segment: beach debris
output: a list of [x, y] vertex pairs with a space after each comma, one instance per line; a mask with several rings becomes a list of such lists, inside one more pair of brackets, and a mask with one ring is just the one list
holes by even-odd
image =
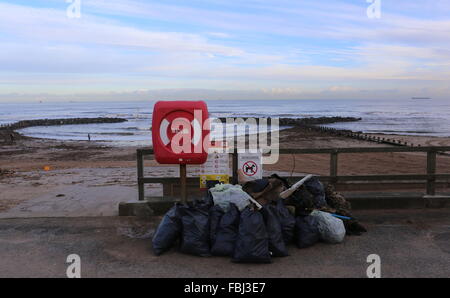
[[326, 198], [326, 202], [330, 207], [334, 209], [339, 213], [345, 213], [344, 215], [349, 213], [351, 209], [351, 203], [346, 200], [341, 194], [335, 191], [335, 187], [331, 184], [328, 184], [325, 190]]
[[265, 205], [271, 202], [278, 200], [280, 196], [280, 193], [286, 189], [282, 181], [276, 178], [270, 177], [271, 178], [266, 178], [248, 181], [243, 185], [242, 189], [247, 193], [255, 200], [262, 205]]
[[276, 202], [276, 209], [279, 220], [281, 225], [283, 238], [284, 238], [285, 243], [288, 244], [292, 242], [294, 235], [295, 226], [296, 222], [295, 217], [293, 216], [285, 205], [284, 200], [280, 199]]
[[171, 248], [175, 243], [178, 239], [181, 234], [181, 222], [180, 209], [181, 205], [175, 204], [165, 215], [159, 225], [152, 239], [153, 250], [156, 255], [160, 255]]
[[245, 183], [243, 189], [253, 197], [263, 204], [276, 201], [277, 196], [283, 198], [287, 209], [294, 210], [290, 213], [296, 216], [304, 216], [309, 214], [315, 209], [334, 214], [335, 217], [339, 217], [344, 220], [344, 224], [348, 235], [359, 235], [367, 231], [351, 214], [351, 205], [342, 195], [335, 191], [333, 185], [329, 184], [325, 187], [320, 181], [318, 176], [312, 175], [308, 175], [295, 184], [291, 186], [286, 179], [274, 174], [269, 178], [250, 181]]
[[224, 214], [224, 213], [223, 209], [218, 205], [214, 205], [216, 206], [211, 207], [209, 211], [210, 229], [210, 240], [211, 246], [214, 242], [215, 244], [217, 232], [219, 225], [221, 219]]
[[356, 235], [358, 236], [367, 231], [367, 229], [359, 223], [357, 219], [351, 214], [351, 203], [347, 201], [343, 195], [337, 192], [332, 184], [328, 184], [326, 188], [326, 196], [327, 206], [320, 209], [323, 211], [328, 212], [336, 216], [340, 216], [344, 223], [346, 230], [347, 235]]
[[300, 216], [296, 217], [296, 223], [295, 227], [296, 235], [295, 240], [296, 238], [296, 244], [298, 248], [306, 248], [312, 246], [320, 240], [320, 233], [318, 229], [318, 225], [317, 218], [309, 215], [304, 216]]
[[315, 210], [309, 215], [317, 219], [317, 227], [320, 234], [320, 239], [327, 243], [335, 244], [342, 243], [344, 239], [346, 232], [345, 227], [342, 220], [333, 216], [329, 213], [324, 212]]
[[[155, 254], [160, 255], [179, 242], [181, 252], [198, 256], [230, 256], [234, 262], [251, 263], [270, 263], [272, 257], [288, 257], [288, 245], [294, 243], [300, 248], [309, 247], [320, 241], [332, 244], [342, 243], [346, 235], [357, 235], [366, 231], [350, 213], [350, 204], [330, 186], [324, 187], [317, 176], [309, 175], [292, 186], [287, 180], [276, 175], [270, 177], [246, 182], [244, 186], [227, 184], [218, 184], [207, 191], [204, 199], [184, 204], [178, 203], [165, 214], [152, 239]], [[286, 198], [280, 197], [283, 192], [291, 194]]]
[[216, 184], [213, 188], [209, 189], [213, 199], [214, 205], [218, 205], [226, 212], [228, 211], [230, 203], [235, 204], [238, 208], [240, 212], [251, 203], [252, 199], [249, 194], [244, 191], [240, 185], [222, 184]]
[[325, 190], [323, 185], [320, 181], [317, 176], [313, 176], [311, 177], [305, 181], [304, 186], [307, 191], [313, 196], [313, 200], [314, 208], [321, 208], [327, 205], [326, 199], [326, 195]]
[[[290, 196], [283, 198], [280, 196], [281, 199], [284, 200], [286, 205], [288, 209], [293, 209], [293, 213], [297, 216], [301, 214], [309, 214], [313, 210], [315, 205], [314, 196], [310, 192], [306, 190], [305, 186], [303, 184], [309, 179], [308, 176], [301, 180], [301, 185], [292, 192], [289, 192]], [[287, 180], [276, 175], [272, 175], [271, 178], [277, 179], [284, 185], [285, 189], [293, 189]]]
[[337, 218], [342, 219], [348, 220], [352, 220], [352, 218], [345, 216], [335, 214], [331, 213], [330, 213], [331, 215]]
[[308, 175], [293, 185], [293, 186], [286, 190], [279, 194], [282, 199], [288, 198], [290, 196], [306, 182], [314, 176], [311, 174], [309, 175]]
[[192, 204], [188, 203], [180, 207], [182, 231], [180, 252], [204, 257], [211, 256], [210, 251], [209, 214], [208, 205], [202, 205], [196, 202]]
[[230, 203], [230, 208], [221, 218], [215, 234], [215, 238], [211, 240], [211, 251], [212, 255], [219, 256], [233, 256], [234, 251], [239, 229], [240, 212], [234, 203]]
[[276, 205], [268, 204], [263, 207], [262, 212], [269, 240], [269, 250], [274, 257], [284, 257], [289, 255], [287, 249], [285, 241], [283, 235], [283, 229], [277, 212]]
[[233, 257], [233, 262], [248, 263], [271, 263], [271, 255], [269, 249], [269, 238], [263, 216], [261, 212], [247, 208], [241, 212], [239, 226], [239, 230]]

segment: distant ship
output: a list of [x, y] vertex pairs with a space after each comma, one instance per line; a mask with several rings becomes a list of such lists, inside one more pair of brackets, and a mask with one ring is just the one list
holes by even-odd
[[413, 97], [410, 99], [417, 100], [428, 100], [432, 98], [428, 97]]

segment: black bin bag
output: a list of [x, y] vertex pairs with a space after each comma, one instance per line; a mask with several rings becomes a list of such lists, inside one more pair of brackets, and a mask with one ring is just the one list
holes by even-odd
[[270, 204], [266, 204], [261, 211], [266, 225], [266, 228], [269, 239], [269, 250], [272, 254], [272, 256], [277, 257], [283, 257], [288, 256], [288, 253], [285, 242], [283, 237], [282, 228], [277, 212], [276, 206]]
[[298, 216], [296, 219], [296, 243], [298, 248], [306, 248], [311, 246], [318, 242], [320, 238], [320, 233], [318, 229], [318, 222], [316, 217], [307, 215], [308, 216]]
[[210, 236], [209, 231], [210, 231], [209, 214], [209, 209], [207, 206], [199, 204], [189, 204], [181, 207], [180, 210], [182, 227], [180, 252], [200, 256], [210, 256], [210, 249], [209, 240]]
[[217, 256], [233, 256], [237, 239], [238, 234], [240, 217], [240, 213], [236, 205], [230, 202], [230, 207], [228, 211], [221, 217], [219, 225], [217, 229], [215, 240], [212, 246], [211, 253]]
[[152, 239], [153, 250], [156, 255], [160, 255], [171, 248], [179, 238], [181, 231], [181, 226], [180, 205], [177, 204], [169, 210], [164, 216], [157, 229]]
[[276, 209], [279, 219], [281, 225], [283, 238], [286, 244], [290, 244], [293, 240], [296, 221], [295, 217], [292, 215], [286, 207], [284, 203], [283, 199], [279, 199], [276, 203]]
[[271, 258], [269, 250], [269, 240], [263, 216], [260, 211], [254, 211], [247, 207], [241, 212], [238, 235], [233, 256], [233, 262], [252, 263], [271, 263]]
[[314, 176], [308, 180], [304, 183], [304, 185], [306, 189], [313, 197], [313, 203], [315, 208], [319, 208], [323, 207], [327, 205], [325, 192], [323, 184], [321, 183], [317, 176]]
[[204, 197], [202, 201], [200, 201], [200, 204], [207, 206], [210, 208], [212, 208], [214, 206], [214, 202], [212, 194], [209, 189], [206, 192]]
[[210, 246], [212, 247], [216, 240], [217, 231], [219, 226], [220, 221], [224, 213], [223, 209], [218, 205], [214, 205], [209, 211], [210, 229]]

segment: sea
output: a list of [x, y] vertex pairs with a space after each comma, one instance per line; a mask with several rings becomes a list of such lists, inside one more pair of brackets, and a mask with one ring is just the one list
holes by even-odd
[[[337, 123], [326, 125], [330, 127], [370, 133], [396, 134], [450, 137], [450, 101], [429, 99], [391, 100], [378, 100], [374, 101], [353, 99], [350, 100], [207, 100], [208, 109], [211, 117], [277, 117], [294, 118], [332, 116], [359, 117], [363, 119], [357, 122]], [[156, 101], [104, 101], [100, 102], [92, 101], [66, 102], [0, 103], [0, 125], [11, 123], [22, 120], [41, 119], [103, 117], [118, 117], [127, 119], [128, 122], [113, 124], [67, 125], [63, 126], [31, 127], [18, 131], [27, 136], [60, 140], [87, 140], [87, 134], [91, 135], [92, 140], [118, 146], [151, 145], [151, 123], [153, 108]]]

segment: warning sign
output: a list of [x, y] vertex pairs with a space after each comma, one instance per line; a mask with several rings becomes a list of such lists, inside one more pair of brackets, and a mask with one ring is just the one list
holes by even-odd
[[223, 183], [229, 183], [230, 172], [229, 161], [229, 153], [210, 153], [206, 162], [200, 166], [200, 188], [206, 188], [206, 181], [211, 180], [215, 180], [219, 181]]
[[202, 189], [206, 189], [207, 187], [207, 181], [218, 181], [221, 183], [228, 184], [229, 182], [229, 175], [200, 175], [200, 188]]
[[241, 169], [244, 175], [255, 179], [261, 179], [263, 176], [262, 165], [261, 161], [262, 157], [260, 153], [254, 154], [249, 153], [249, 154], [243, 153], [245, 154], [239, 154], [238, 161], [238, 168]]

